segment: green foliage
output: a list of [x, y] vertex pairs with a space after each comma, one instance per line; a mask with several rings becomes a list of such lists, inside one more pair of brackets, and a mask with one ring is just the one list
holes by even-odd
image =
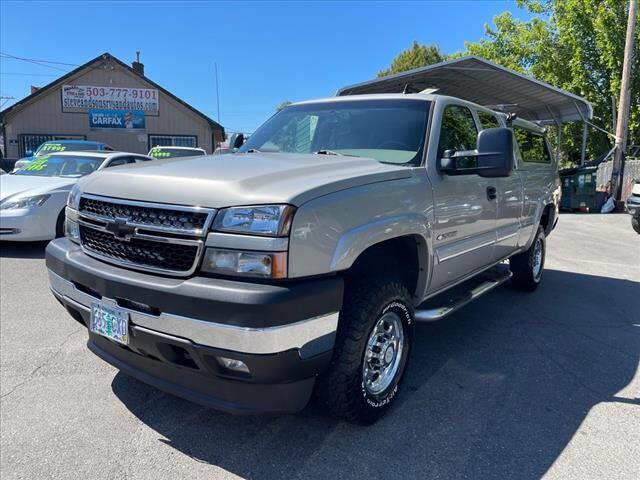
[[414, 41], [412, 47], [400, 53], [392, 62], [390, 68], [379, 71], [377, 76], [381, 77], [437, 63], [446, 60], [446, 55], [442, 53], [437, 45], [422, 45]]
[[[527, 9], [536, 16], [529, 21], [516, 20], [508, 11], [495, 17], [493, 26], [485, 26], [485, 36], [479, 42], [466, 44], [466, 53], [483, 57], [512, 69], [530, 74], [539, 79], [584, 97], [594, 106], [594, 123], [612, 132], [612, 96], [617, 100], [619, 95], [628, 8], [628, 0], [518, 0], [518, 5]], [[629, 145], [640, 143], [640, 27], [636, 32], [635, 55], [632, 68], [631, 107]], [[562, 150], [566, 156], [565, 161], [579, 161], [582, 137], [582, 126], [576, 123], [564, 126]], [[604, 134], [591, 128], [589, 133], [588, 158], [592, 159], [606, 152], [611, 147], [611, 140]]]

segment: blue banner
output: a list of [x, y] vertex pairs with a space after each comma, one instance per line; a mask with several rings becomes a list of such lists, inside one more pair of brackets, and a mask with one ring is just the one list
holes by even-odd
[[111, 129], [140, 130], [145, 129], [145, 116], [143, 111], [124, 111], [102, 110], [89, 110], [89, 127], [92, 129]]

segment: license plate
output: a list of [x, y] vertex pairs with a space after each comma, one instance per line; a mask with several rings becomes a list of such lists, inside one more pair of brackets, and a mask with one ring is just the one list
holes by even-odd
[[129, 320], [127, 312], [117, 307], [105, 306], [103, 303], [93, 302], [91, 309], [90, 330], [93, 332], [122, 344], [127, 345], [129, 340], [128, 331], [128, 326]]

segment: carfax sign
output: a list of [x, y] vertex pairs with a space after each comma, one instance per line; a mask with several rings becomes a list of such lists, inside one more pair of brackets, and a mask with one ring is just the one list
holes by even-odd
[[134, 110], [143, 111], [147, 113], [158, 113], [159, 107], [159, 95], [157, 89], [134, 88], [124, 87], [113, 87], [82, 85], [63, 85], [61, 93], [63, 110], [90, 110], [94, 109], [107, 110]]
[[145, 115], [143, 111], [123, 111], [101, 110], [89, 110], [89, 127], [92, 129], [113, 129], [136, 130], [141, 130], [145, 128]]

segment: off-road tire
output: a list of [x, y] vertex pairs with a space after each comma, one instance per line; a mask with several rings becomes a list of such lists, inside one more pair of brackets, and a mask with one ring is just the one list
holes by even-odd
[[55, 238], [60, 238], [64, 236], [65, 234], [64, 230], [65, 226], [65, 218], [66, 218], [64, 209], [62, 210], [57, 219], [56, 224]]
[[631, 223], [632, 227], [636, 233], [640, 234], [640, 216], [633, 216], [631, 219]]
[[[333, 357], [327, 372], [319, 377], [316, 386], [316, 398], [336, 416], [350, 422], [365, 425], [371, 424], [385, 414], [394, 402], [398, 393], [411, 349], [414, 323], [414, 311], [408, 291], [400, 282], [390, 279], [377, 278], [353, 285], [347, 284], [343, 306], [340, 316]], [[363, 368], [368, 341], [379, 319], [389, 311], [395, 313], [401, 320], [404, 338], [402, 351], [397, 370], [390, 385], [377, 395], [371, 395], [365, 386], [363, 375]]]
[[[535, 237], [530, 248], [526, 251], [516, 255], [510, 258], [510, 269], [512, 273], [512, 286], [518, 290], [530, 292], [536, 290], [542, 279], [546, 254], [546, 239], [543, 226], [539, 226]], [[534, 266], [537, 244], [541, 244], [541, 265], [537, 274]]]

